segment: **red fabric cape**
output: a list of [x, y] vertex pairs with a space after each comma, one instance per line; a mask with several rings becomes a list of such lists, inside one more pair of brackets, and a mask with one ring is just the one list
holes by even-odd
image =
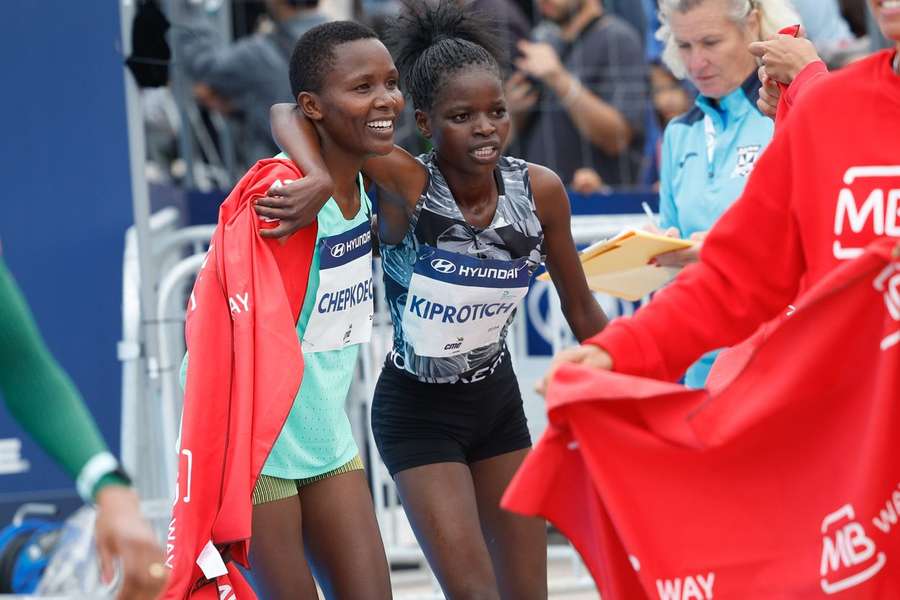
[[[207, 258], [195, 283], [188, 309], [186, 335], [190, 361], [186, 384], [179, 453], [178, 487], [167, 544], [167, 566], [173, 569], [164, 598], [170, 600], [213, 598], [248, 600], [256, 597], [229, 558], [247, 566], [251, 528], [251, 497], [254, 484], [292, 406], [302, 378], [303, 360], [295, 326], [297, 314], [284, 288], [305, 293], [316, 236], [316, 224], [294, 233], [284, 245], [259, 236], [260, 221], [251, 206], [276, 180], [299, 179], [302, 175], [290, 161], [272, 159], [260, 161], [242, 178], [220, 208], [219, 218]], [[210, 540], [227, 564], [228, 572], [208, 581], [196, 561]]]
[[900, 248], [894, 240], [880, 239], [862, 257], [835, 269], [798, 302], [798, 309], [755, 349], [743, 371], [716, 393], [620, 374], [571, 366], [562, 368], [552, 381], [547, 398], [550, 426], [507, 490], [502, 506], [525, 515], [542, 515], [557, 525], [581, 553], [605, 600], [650, 598], [783, 599], [827, 598], [878, 599], [895, 597], [900, 589], [900, 464], [897, 460], [900, 417]]

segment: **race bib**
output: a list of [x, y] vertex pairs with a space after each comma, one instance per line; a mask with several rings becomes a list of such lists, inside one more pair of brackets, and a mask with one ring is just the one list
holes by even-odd
[[367, 343], [371, 338], [374, 309], [372, 279], [371, 229], [368, 221], [347, 232], [318, 240], [319, 263], [319, 283], [314, 306], [302, 339], [302, 349], [304, 353], [329, 351], [355, 344]]
[[420, 249], [410, 283], [402, 319], [405, 335], [417, 355], [428, 357], [450, 357], [498, 342], [501, 334], [519, 302], [527, 294], [531, 273], [525, 258], [510, 261], [478, 259], [427, 246]]

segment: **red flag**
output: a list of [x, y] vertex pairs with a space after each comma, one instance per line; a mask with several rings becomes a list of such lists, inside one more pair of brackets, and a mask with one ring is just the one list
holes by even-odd
[[[222, 206], [207, 258], [194, 286], [188, 309], [186, 335], [190, 361], [186, 383], [179, 454], [178, 487], [167, 544], [167, 564], [172, 570], [164, 598], [170, 600], [189, 598], [256, 599], [254, 594], [230, 560], [248, 566], [252, 510], [251, 497], [254, 484], [292, 406], [302, 378], [303, 360], [294, 322], [306, 288], [316, 234], [315, 224], [297, 232], [285, 244], [262, 239], [258, 232], [259, 220], [251, 206], [278, 180], [297, 179], [302, 175], [289, 160], [261, 160], [241, 179]], [[287, 289], [301, 297], [288, 299]]]
[[789, 599], [826, 598], [878, 599], [898, 597], [900, 586], [900, 463], [897, 448], [900, 437], [900, 263], [894, 241], [883, 239], [872, 244], [865, 255], [836, 269], [799, 301], [797, 313], [782, 323], [756, 350], [743, 371], [716, 393], [619, 374], [569, 366], [560, 370], [549, 387], [548, 408], [551, 425], [508, 488], [502, 505], [517, 512], [542, 515], [558, 525], [580, 551], [605, 600], [648, 598], [677, 599]]

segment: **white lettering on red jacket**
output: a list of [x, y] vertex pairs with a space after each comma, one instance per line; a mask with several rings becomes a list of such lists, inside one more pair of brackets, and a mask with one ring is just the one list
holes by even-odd
[[851, 232], [857, 234], [870, 231], [876, 236], [900, 237], [900, 187], [875, 187], [869, 190], [863, 190], [858, 187], [850, 187], [861, 180], [872, 178], [900, 178], [900, 164], [891, 166], [861, 166], [848, 168], [843, 178], [844, 187], [840, 188], [835, 210], [834, 233], [836, 238], [833, 244], [834, 257], [840, 260], [854, 259], [863, 253], [863, 247], [844, 247], [840, 239], [843, 234]]

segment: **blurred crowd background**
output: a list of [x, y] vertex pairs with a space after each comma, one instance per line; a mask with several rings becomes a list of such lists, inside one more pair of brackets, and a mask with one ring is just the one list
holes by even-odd
[[[657, 0], [459, 0], [495, 19], [506, 40], [507, 97], [515, 126], [509, 154], [552, 167], [573, 191], [589, 194], [615, 191], [652, 191], [658, 186], [661, 133], [668, 121], [691, 108], [697, 92], [689, 82], [676, 78], [661, 61], [662, 45], [655, 35], [659, 27]], [[128, 62], [141, 87], [147, 146], [147, 175], [150, 182], [203, 191], [229, 188], [252, 162], [278, 152], [270, 133], [268, 114], [271, 104], [292, 101], [287, 76], [287, 63], [295, 40], [312, 26], [330, 19], [356, 19], [380, 29], [402, 8], [398, 0], [146, 0], [139, 4], [132, 31], [133, 53]], [[836, 68], [887, 45], [865, 8], [865, 0], [793, 0], [808, 36], [830, 68]], [[562, 67], [602, 104], [617, 127], [601, 127], [580, 117], [552, 84]], [[415, 154], [427, 150], [426, 141], [415, 132], [410, 105], [398, 129], [398, 143]]]

